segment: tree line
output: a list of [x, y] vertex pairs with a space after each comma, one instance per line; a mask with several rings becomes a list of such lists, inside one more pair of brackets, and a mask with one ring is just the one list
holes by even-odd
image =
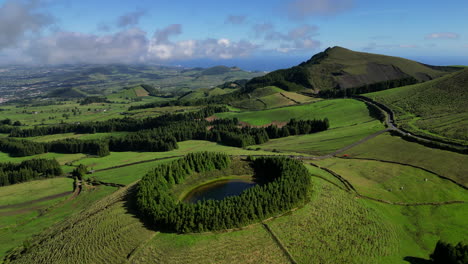
[[280, 128], [275, 125], [271, 125], [265, 128], [244, 127], [240, 128], [237, 120], [228, 121], [224, 123], [215, 123], [210, 131], [211, 137], [209, 140], [218, 142], [228, 146], [245, 147], [252, 145], [261, 144], [265, 143], [272, 139], [296, 135], [309, 134], [327, 130], [329, 127], [329, 122], [327, 118], [320, 120], [298, 120], [292, 119], [284, 126]]
[[79, 101], [80, 105], [86, 105], [94, 103], [111, 103], [106, 97], [94, 96], [88, 96], [90, 97], [85, 97], [85, 98]]
[[468, 263], [468, 245], [464, 244], [460, 242], [457, 245], [453, 245], [439, 240], [437, 243], [433, 253], [430, 256], [433, 263], [440, 264], [464, 264]]
[[361, 94], [368, 93], [385, 90], [389, 89], [418, 83], [418, 80], [411, 76], [409, 76], [404, 78], [379, 82], [356, 87], [340, 89], [325, 90], [319, 92], [319, 96], [325, 98], [339, 98], [347, 96], [351, 96]]
[[86, 122], [75, 124], [65, 124], [37, 127], [29, 129], [15, 129], [10, 132], [10, 137], [31, 137], [67, 133], [103, 133], [123, 131], [127, 131], [132, 132], [144, 129], [148, 129], [166, 125], [171, 122], [192, 120], [205, 118], [216, 113], [230, 111], [226, 106], [207, 106], [195, 112], [172, 114], [166, 114], [156, 117], [150, 117], [143, 119], [136, 119], [128, 117], [119, 119], [112, 119], [104, 121]]
[[36, 142], [28, 140], [22, 140], [6, 138], [0, 138], [0, 151], [11, 154], [9, 156], [18, 157], [29, 156], [48, 152], [65, 153], [83, 153], [100, 156], [104, 156], [109, 155], [109, 145], [107, 141], [93, 140], [88, 140], [68, 139], [49, 142]]
[[100, 156], [110, 155], [110, 151], [146, 151], [159, 152], [170, 151], [178, 148], [177, 142], [189, 140], [205, 140], [236, 147], [245, 147], [267, 142], [271, 139], [296, 135], [315, 133], [329, 129], [329, 122], [327, 118], [320, 120], [299, 120], [291, 119], [282, 129], [274, 125], [264, 128], [240, 127], [238, 119], [221, 119], [208, 122], [203, 117], [213, 114], [211, 110], [202, 109], [198, 112], [174, 115], [177, 117], [165, 116], [155, 128], [142, 130], [117, 137], [113, 136], [96, 140], [67, 139], [48, 142], [35, 142], [27, 140], [4, 138], [0, 138], [0, 151], [8, 153], [12, 156], [28, 156], [47, 152], [68, 153], [83, 153]]
[[206, 153], [192, 153], [183, 158], [168, 164], [158, 166], [144, 177], [138, 185], [137, 194], [137, 207], [142, 214], [154, 227], [183, 233], [190, 232], [200, 232], [212, 230], [219, 230], [240, 227], [278, 214], [294, 207], [305, 201], [311, 182], [307, 169], [299, 161], [287, 158], [256, 158], [251, 162], [255, 172], [254, 177], [259, 184], [244, 191], [241, 195], [228, 197], [219, 201], [212, 200], [200, 201], [195, 204], [180, 202], [171, 194], [171, 190], [174, 185], [183, 182], [186, 177], [193, 173], [225, 168], [229, 166], [230, 158], [226, 154]]
[[0, 163], [0, 186], [4, 186], [28, 181], [31, 180], [41, 178], [47, 178], [62, 175], [62, 170], [60, 164], [54, 159], [30, 159], [22, 162], [18, 164], [9, 162], [5, 163]]

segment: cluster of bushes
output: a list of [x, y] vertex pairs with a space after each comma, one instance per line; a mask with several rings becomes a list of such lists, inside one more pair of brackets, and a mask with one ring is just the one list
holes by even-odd
[[468, 245], [462, 244], [461, 242], [454, 246], [454, 245], [439, 240], [436, 245], [434, 252], [430, 256], [433, 262], [437, 264], [464, 264], [468, 263]]
[[110, 103], [110, 101], [105, 97], [93, 96], [89, 96], [91, 97], [87, 97], [79, 101], [80, 105], [86, 105], [94, 103]]
[[409, 77], [398, 79], [385, 81], [369, 84], [362, 86], [343, 89], [337, 89], [320, 91], [318, 96], [325, 98], [338, 98], [346, 96], [350, 96], [367, 93], [379, 91], [403, 86], [410, 85], [418, 83], [418, 80], [413, 77], [409, 76]]
[[33, 159], [24, 161], [18, 164], [12, 163], [0, 163], [0, 186], [4, 186], [28, 181], [39, 178], [44, 178], [56, 176], [60, 176], [62, 174], [62, 170], [59, 163], [54, 159], [50, 160], [46, 159]]
[[225, 168], [229, 166], [230, 158], [224, 154], [203, 152], [205, 153], [192, 153], [183, 158], [168, 164], [160, 165], [143, 177], [138, 185], [137, 196], [137, 206], [142, 215], [153, 225], [158, 228], [180, 232], [201, 232], [211, 230], [219, 230], [240, 227], [278, 214], [294, 207], [305, 201], [311, 183], [307, 169], [299, 161], [286, 158], [258, 158], [251, 161], [255, 172], [255, 178], [259, 184], [245, 191], [241, 195], [228, 197], [219, 201], [212, 200], [200, 201], [194, 204], [179, 202], [171, 193], [171, 188], [176, 184], [183, 182], [186, 177], [193, 173]]
[[22, 125], [23, 124], [19, 121], [14, 121], [14, 122], [10, 119], [3, 119], [5, 120], [0, 120], [0, 133], [9, 133], [17, 127]]

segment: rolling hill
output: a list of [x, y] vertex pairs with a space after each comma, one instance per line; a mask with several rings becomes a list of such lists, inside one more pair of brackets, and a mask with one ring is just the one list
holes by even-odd
[[364, 95], [386, 105], [396, 113], [396, 121], [405, 129], [413, 133], [428, 136], [449, 140], [455, 140], [456, 143], [468, 144], [468, 106], [466, 103], [468, 100], [468, 69], [453, 73], [438, 79], [418, 84], [367, 94]]
[[315, 55], [309, 60], [289, 69], [278, 70], [270, 73], [264, 76], [255, 78], [248, 82], [245, 90], [250, 91], [260, 87], [274, 85], [286, 90], [300, 90], [306, 87], [317, 91], [321, 90], [342, 89], [358, 87], [378, 83], [392, 81], [402, 81], [413, 83], [431, 80], [460, 69], [457, 67], [445, 67], [425, 65], [418, 62], [402, 58], [353, 51], [340, 47], [327, 48], [326, 50]]

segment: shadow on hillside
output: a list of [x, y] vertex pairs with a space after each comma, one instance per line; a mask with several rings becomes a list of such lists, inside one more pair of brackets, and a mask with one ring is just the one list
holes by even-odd
[[145, 227], [145, 228], [156, 231], [167, 233], [172, 233], [174, 232], [170, 230], [166, 230], [162, 228], [155, 228], [155, 226], [138, 211], [136, 204], [136, 197], [137, 185], [133, 185], [135, 186], [130, 187], [127, 194], [125, 195], [124, 200], [124, 209], [125, 207], [127, 213], [132, 215], [136, 217]]
[[404, 258], [404, 260], [412, 264], [433, 264], [433, 262], [432, 261], [421, 258], [408, 256]]

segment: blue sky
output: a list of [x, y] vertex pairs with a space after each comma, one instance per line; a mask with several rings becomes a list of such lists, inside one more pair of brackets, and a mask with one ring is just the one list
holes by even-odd
[[405, 57], [433, 64], [468, 64], [468, 1], [401, 0], [385, 1], [353, 0], [318, 0], [196, 1], [179, 0], [169, 1], [48, 0], [0, 0], [0, 64], [121, 63], [153, 63], [209, 66], [217, 64], [236, 65], [249, 69], [267, 70], [294, 65], [330, 46], [341, 46], [354, 50]]

